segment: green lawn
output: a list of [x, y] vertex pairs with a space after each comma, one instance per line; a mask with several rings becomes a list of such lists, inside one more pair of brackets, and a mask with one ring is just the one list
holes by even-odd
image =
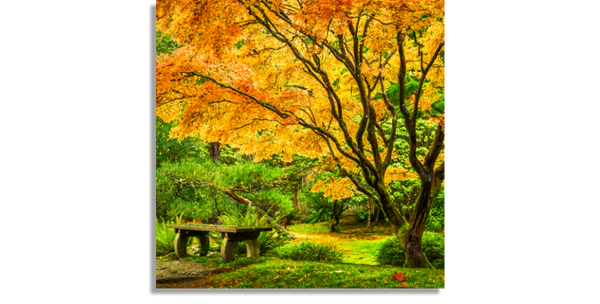
[[[343, 263], [332, 263], [297, 261], [284, 260], [271, 257], [261, 257], [258, 261], [242, 257], [233, 262], [223, 265], [236, 268], [229, 272], [210, 277], [205, 286], [209, 288], [397, 288], [404, 284], [391, 279], [396, 272], [400, 272], [407, 278], [405, 288], [444, 288], [444, 270], [426, 269], [410, 269], [386, 266], [387, 267], [364, 265], [359, 265]], [[207, 258], [185, 258], [193, 260]]]

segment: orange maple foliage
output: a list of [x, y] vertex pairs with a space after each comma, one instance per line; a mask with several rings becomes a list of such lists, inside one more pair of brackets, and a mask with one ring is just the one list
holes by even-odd
[[[171, 131], [173, 136], [181, 137], [197, 135], [209, 142], [217, 141], [240, 149], [242, 153], [253, 154], [256, 161], [278, 154], [290, 162], [295, 154], [314, 158], [327, 156], [327, 166], [338, 166], [344, 177], [314, 187], [339, 199], [358, 191], [378, 202], [392, 223], [399, 226], [403, 217], [391, 201], [387, 187], [390, 181], [417, 178], [428, 183], [433, 181], [434, 167], [443, 146], [443, 115], [429, 117], [429, 111], [444, 89], [444, 64], [440, 54], [444, 46], [444, 0], [211, 0], [158, 0], [156, 10], [157, 26], [184, 47], [157, 57], [156, 94], [157, 115], [166, 121], [178, 120], [178, 126]], [[425, 158], [417, 160], [416, 122], [421, 118], [438, 125], [438, 130]], [[398, 138], [400, 123], [406, 128], [411, 149], [409, 159], [413, 172], [408, 171], [395, 161], [397, 157], [394, 143]], [[419, 79], [418, 88], [409, 96], [405, 96], [405, 81], [408, 77]], [[395, 104], [391, 101], [388, 88], [394, 84], [400, 85], [396, 96], [401, 101]], [[424, 193], [422, 198], [428, 200], [429, 193]], [[426, 115], [422, 118], [416, 114], [420, 111]]]

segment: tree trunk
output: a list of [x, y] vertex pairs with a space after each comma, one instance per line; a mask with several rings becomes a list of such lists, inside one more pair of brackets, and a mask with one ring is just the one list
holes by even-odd
[[220, 142], [211, 142], [210, 145], [210, 155], [211, 159], [215, 162], [219, 162], [221, 161], [220, 152]]
[[367, 230], [371, 232], [373, 231], [371, 225], [371, 212], [372, 210], [371, 205], [371, 201], [369, 198], [367, 201], [367, 202], [368, 219], [367, 220]]
[[430, 206], [431, 181], [422, 181], [421, 189], [419, 195], [411, 221], [409, 230], [404, 239], [406, 261], [403, 267], [414, 268], [433, 268], [423, 252], [422, 243], [422, 237], [424, 230], [426, 221], [429, 214]]
[[340, 211], [337, 210], [338, 205], [335, 201], [333, 204], [333, 212], [334, 218], [332, 224], [331, 223], [330, 233], [341, 233], [341, 231], [338, 226], [340, 221], [341, 213], [346, 209], [343, 209], [343, 203], [339, 205], [339, 209]]
[[443, 163], [432, 173], [425, 174], [426, 179], [421, 181], [422, 185], [411, 221], [409, 230], [405, 238], [405, 251], [406, 261], [403, 267], [420, 268], [434, 268], [423, 253], [422, 242], [422, 237], [433, 199], [439, 194], [444, 177], [444, 173], [445, 163]]

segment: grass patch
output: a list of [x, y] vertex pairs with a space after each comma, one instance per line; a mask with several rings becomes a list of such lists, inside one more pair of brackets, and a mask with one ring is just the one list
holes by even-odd
[[391, 279], [395, 272], [401, 271], [407, 278], [406, 288], [444, 288], [444, 270], [426, 269], [409, 269], [385, 266], [386, 267], [377, 266], [299, 261], [283, 260], [270, 257], [262, 257], [257, 260], [243, 258], [236, 260], [239, 264], [229, 266], [238, 268], [230, 272], [210, 277], [207, 283], [207, 288], [396, 288], [402, 284]]
[[357, 264], [378, 265], [376, 258], [376, 254], [378, 250], [381, 246], [388, 238], [383, 238], [381, 239], [371, 240], [349, 239], [342, 239], [337, 243], [336, 247], [344, 253], [342, 262]]
[[[356, 235], [390, 235], [393, 231], [390, 225], [384, 222], [377, 223], [373, 228], [372, 232], [368, 231], [366, 227], [366, 223], [360, 223], [355, 221], [354, 217], [346, 217], [341, 219], [339, 226], [342, 232], [341, 234]], [[303, 223], [288, 225], [287, 228], [291, 233], [330, 233], [331, 222], [327, 221], [313, 224]]]
[[309, 224], [306, 223], [290, 225], [287, 226], [287, 230], [291, 232], [292, 233], [328, 233], [330, 230], [330, 226], [331, 224], [327, 222], [319, 222], [321, 223]]

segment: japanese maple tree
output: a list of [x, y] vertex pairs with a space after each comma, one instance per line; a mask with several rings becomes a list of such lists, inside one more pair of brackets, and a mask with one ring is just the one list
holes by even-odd
[[[157, 2], [157, 27], [174, 38], [183, 47], [157, 57], [157, 114], [166, 121], [177, 120], [178, 124], [171, 135], [182, 137], [194, 134], [209, 142], [228, 144], [254, 156], [256, 161], [278, 153], [288, 162], [295, 154], [313, 158], [327, 156], [327, 163], [338, 168], [343, 177], [317, 187], [326, 187], [334, 200], [353, 195], [357, 190], [379, 205], [405, 247], [407, 261], [405, 267], [432, 267], [423, 254], [421, 240], [432, 200], [437, 196], [444, 178], [443, 146], [444, 142], [443, 94], [444, 90], [444, 1], [406, 0], [205, 0], [170, 0]], [[407, 228], [400, 229], [407, 221], [390, 197], [389, 183], [407, 178], [420, 178], [421, 188]], [[411, 169], [406, 169], [399, 161], [395, 145], [400, 139], [401, 125], [409, 146], [408, 158]], [[417, 138], [417, 123], [420, 119], [438, 125], [433, 140], [422, 141]]]

